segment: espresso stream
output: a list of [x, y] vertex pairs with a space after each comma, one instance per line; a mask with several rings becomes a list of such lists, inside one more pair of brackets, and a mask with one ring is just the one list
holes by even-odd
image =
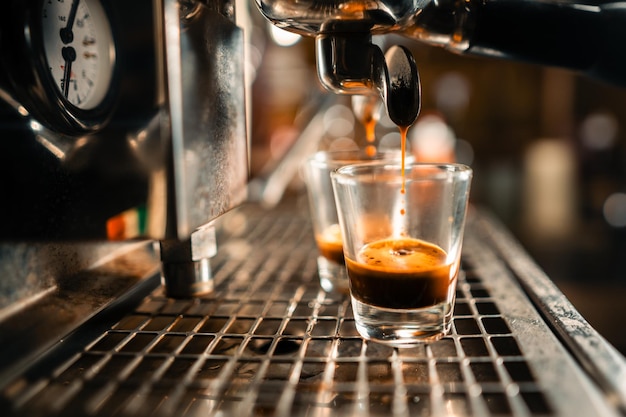
[[[405, 237], [384, 239], [368, 243], [359, 252], [356, 259], [345, 258], [345, 260], [351, 286], [352, 295], [361, 302], [378, 307], [397, 309], [413, 309], [431, 306], [448, 301], [449, 286], [454, 282], [455, 276], [451, 276], [451, 264], [446, 263], [447, 255], [443, 249], [433, 244], [406, 236], [406, 230], [400, 233]], [[401, 167], [402, 185], [400, 191], [402, 195], [400, 214], [406, 216], [406, 178], [405, 171], [406, 139], [409, 126], [399, 126], [401, 137], [401, 146], [402, 158]]]

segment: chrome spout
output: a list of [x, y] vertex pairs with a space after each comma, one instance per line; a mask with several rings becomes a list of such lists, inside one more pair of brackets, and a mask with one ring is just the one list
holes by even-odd
[[372, 38], [369, 30], [359, 31], [338, 31], [319, 34], [316, 38], [316, 47], [318, 76], [323, 86], [330, 91], [337, 94], [365, 95], [378, 94], [384, 102], [391, 120], [399, 126], [409, 126], [416, 120], [421, 104], [421, 87], [416, 63], [411, 53], [403, 46], [392, 46], [385, 55], [380, 48], [372, 43]]

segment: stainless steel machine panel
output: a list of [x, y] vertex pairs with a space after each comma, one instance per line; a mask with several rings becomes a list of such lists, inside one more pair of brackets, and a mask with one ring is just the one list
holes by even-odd
[[222, 11], [216, 6], [230, 3], [168, 0], [107, 1], [95, 0], [72, 1], [10, 0], [0, 19], [0, 152], [0, 189], [4, 203], [0, 207], [0, 242], [96, 241], [138, 239], [188, 239], [193, 232], [245, 200], [248, 171], [244, 81], [244, 31], [235, 24], [234, 10]]

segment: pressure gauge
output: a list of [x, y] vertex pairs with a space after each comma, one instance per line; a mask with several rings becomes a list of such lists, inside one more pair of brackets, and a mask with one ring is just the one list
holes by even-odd
[[101, 0], [12, 0], [10, 13], [0, 14], [0, 88], [8, 93], [37, 122], [53, 131], [72, 136], [79, 136], [102, 129], [113, 116], [116, 99], [119, 93], [118, 80], [120, 71], [117, 67], [116, 57], [115, 30], [119, 30], [112, 19], [114, 10], [110, 4]]
[[107, 17], [102, 6], [98, 0], [53, 0], [44, 2], [41, 15], [44, 52], [52, 79], [64, 99], [77, 108], [87, 110], [97, 107], [106, 96], [110, 86], [115, 50], [113, 46], [113, 39]]
[[106, 96], [109, 90], [112, 77], [115, 52], [110, 24], [106, 14], [99, 0], [45, 0], [42, 5], [41, 26], [44, 52], [51, 78], [63, 99], [79, 109], [90, 110], [99, 106]]

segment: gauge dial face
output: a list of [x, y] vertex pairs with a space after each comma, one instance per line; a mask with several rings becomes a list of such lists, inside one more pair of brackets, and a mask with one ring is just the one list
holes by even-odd
[[51, 76], [61, 96], [74, 106], [83, 110], [89, 110], [95, 108], [103, 101], [109, 89], [112, 76], [114, 59], [114, 48], [112, 34], [108, 19], [99, 0], [44, 0], [42, 12], [42, 26], [45, 54]]

